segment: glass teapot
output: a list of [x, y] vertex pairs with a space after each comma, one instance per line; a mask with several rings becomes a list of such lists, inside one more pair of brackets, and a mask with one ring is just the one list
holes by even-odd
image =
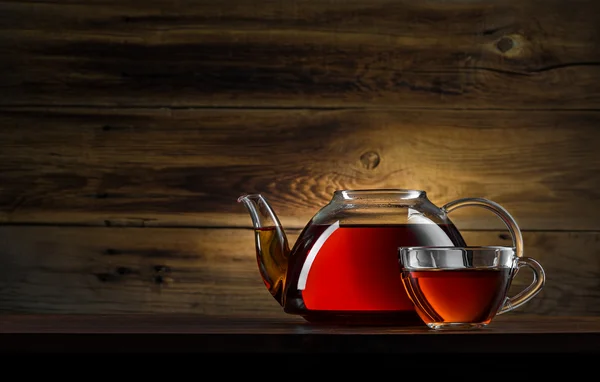
[[466, 246], [465, 242], [459, 231], [448, 217], [449, 212], [464, 206], [478, 206], [488, 208], [502, 219], [512, 235], [517, 256], [522, 256], [523, 249], [522, 239], [517, 224], [509, 213], [495, 202], [480, 198], [466, 198], [453, 201], [439, 208], [428, 199], [425, 191], [402, 189], [369, 189], [365, 190], [340, 190], [334, 192], [330, 201], [318, 211], [305, 226], [291, 250], [285, 233], [277, 216], [262, 194], [245, 194], [237, 199], [245, 205], [250, 214], [255, 232], [255, 244], [259, 271], [266, 287], [286, 313], [299, 315], [311, 323], [416, 325], [421, 322], [402, 284], [398, 256], [398, 247], [425, 246]]

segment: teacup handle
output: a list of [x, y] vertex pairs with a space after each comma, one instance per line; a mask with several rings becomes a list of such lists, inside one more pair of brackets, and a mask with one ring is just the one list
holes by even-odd
[[526, 266], [532, 269], [534, 277], [531, 284], [513, 297], [506, 297], [503, 305], [495, 315], [499, 315], [511, 311], [527, 302], [540, 292], [545, 282], [545, 273], [542, 267], [535, 259], [528, 257], [522, 257], [517, 259], [518, 263], [515, 272], [512, 276], [513, 277], [517, 274], [519, 269], [523, 266]]
[[503, 305], [496, 315], [499, 315], [511, 311], [527, 302], [540, 292], [545, 282], [545, 273], [541, 265], [535, 259], [523, 256], [523, 241], [521, 232], [514, 218], [500, 205], [492, 201], [481, 198], [463, 198], [448, 203], [441, 208], [446, 214], [461, 207], [472, 206], [477, 206], [485, 208], [495, 213], [505, 224], [511, 234], [515, 248], [515, 253], [518, 261], [515, 272], [511, 277], [514, 277], [518, 271], [522, 266], [526, 266], [532, 269], [534, 277], [531, 284], [513, 297], [507, 297]]

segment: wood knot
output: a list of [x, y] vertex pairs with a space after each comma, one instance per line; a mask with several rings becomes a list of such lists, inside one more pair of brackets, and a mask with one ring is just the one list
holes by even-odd
[[380, 157], [377, 153], [373, 151], [369, 151], [361, 155], [360, 160], [362, 164], [365, 168], [370, 170], [375, 168], [379, 165], [380, 161]]
[[166, 286], [172, 283], [173, 281], [174, 280], [170, 277], [165, 276], [161, 275], [155, 275], [153, 279], [154, 284], [158, 285], [159, 286]]
[[171, 268], [165, 265], [155, 265], [153, 268], [155, 272], [155, 273], [152, 279], [154, 284], [160, 286], [165, 286], [173, 282], [173, 280], [169, 275], [171, 272]]
[[514, 47], [515, 44], [512, 38], [508, 37], [502, 37], [496, 44], [497, 48], [500, 52], [505, 53]]

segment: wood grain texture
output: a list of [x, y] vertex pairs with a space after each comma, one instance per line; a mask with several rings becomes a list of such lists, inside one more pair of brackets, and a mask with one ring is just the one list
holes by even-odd
[[[74, 224], [120, 226], [251, 226], [250, 217], [236, 199], [243, 193], [261, 192], [268, 197], [285, 226], [301, 228], [331, 197], [335, 189], [378, 188], [412, 188], [426, 190], [430, 199], [439, 206], [460, 197], [486, 197], [499, 203], [509, 210], [523, 229], [600, 230], [600, 129], [600, 112], [536, 112], [478, 111], [397, 112], [383, 111], [247, 110], [43, 109], [0, 109], [0, 116], [0, 224]], [[467, 208], [451, 213], [461, 229], [505, 229], [501, 221], [484, 209]]]
[[[252, 230], [243, 229], [190, 229], [74, 227], [18, 227], [2, 226], [0, 233], [0, 313], [77, 313], [100, 314], [123, 313], [186, 313], [213, 316], [248, 317], [281, 317], [285, 314], [263, 285], [256, 264]], [[599, 233], [525, 232], [524, 237], [526, 255], [537, 259], [545, 268], [547, 279], [544, 289], [532, 300], [510, 314], [535, 314], [551, 316], [577, 315], [582, 316], [600, 315], [600, 268]], [[503, 231], [478, 232], [464, 231], [465, 240], [472, 245], [511, 244]], [[526, 268], [517, 277], [511, 290], [513, 294], [530, 282], [531, 275]], [[292, 244], [299, 232], [295, 230], [288, 235]]]
[[[283, 313], [261, 282], [255, 260], [249, 216], [236, 200], [242, 193], [261, 192], [269, 198], [294, 241], [299, 230], [336, 189], [379, 188], [423, 188], [437, 206], [464, 196], [486, 197], [509, 209], [525, 233], [526, 254], [542, 261], [549, 280], [540, 295], [513, 314], [600, 316], [600, 85], [600, 1], [438, 0], [423, 2], [383, 0], [306, 1], [183, 0], [179, 1], [43, 0], [33, 2], [0, 0], [0, 313], [187, 313], [210, 316], [282, 318]], [[486, 232], [465, 231], [469, 244], [509, 243], [501, 221], [485, 210], [463, 209], [451, 214], [461, 230], [493, 230]], [[525, 271], [515, 283], [516, 290], [530, 281]]]
[[257, 2], [232, 0], [187, 1], [101, 1], [0, 1], [0, 105], [73, 105], [169, 107], [207, 106], [266, 107], [353, 107], [426, 108], [597, 109], [600, 104], [600, 25], [597, 18], [600, 7], [598, 1], [527, 1], [515, 0], [435, 1], [421, 2], [386, 0], [320, 1], [267, 1]]

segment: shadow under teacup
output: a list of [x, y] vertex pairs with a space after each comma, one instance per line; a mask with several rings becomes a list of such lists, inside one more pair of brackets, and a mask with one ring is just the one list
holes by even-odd
[[[428, 327], [434, 329], [461, 329], [482, 328], [491, 323], [495, 316], [508, 312], [524, 304], [540, 292], [545, 282], [545, 274], [541, 265], [533, 258], [517, 256], [514, 247], [493, 246], [461, 247], [400, 247], [398, 252], [404, 287], [412, 301], [418, 314]], [[531, 268], [534, 274], [533, 281], [519, 293], [512, 297], [507, 296], [512, 281], [520, 268], [525, 266]]]

